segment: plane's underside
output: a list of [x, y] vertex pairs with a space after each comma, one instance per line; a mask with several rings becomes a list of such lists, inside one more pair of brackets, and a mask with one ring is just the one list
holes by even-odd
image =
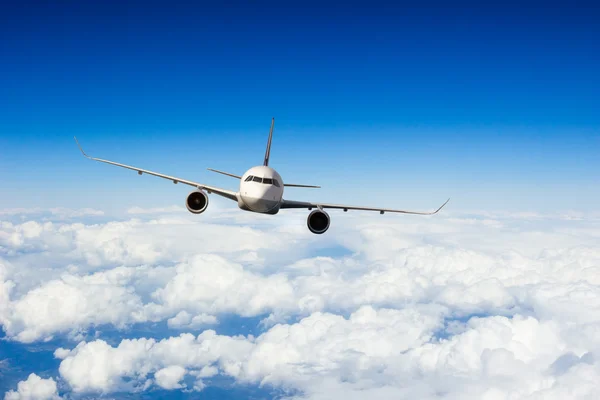
[[440, 211], [447, 203], [449, 199], [436, 210], [431, 212], [422, 212], [391, 209], [341, 205], [333, 204], [287, 200], [283, 198], [284, 187], [295, 187], [319, 188], [319, 186], [296, 184], [286, 184], [278, 173], [269, 166], [270, 151], [274, 124], [273, 118], [267, 144], [263, 165], [250, 168], [241, 176], [208, 168], [209, 170], [241, 180], [237, 192], [203, 184], [111, 161], [88, 156], [77, 142], [78, 146], [85, 157], [97, 161], [133, 170], [140, 174], [147, 174], [163, 178], [173, 182], [185, 184], [197, 188], [186, 197], [186, 209], [195, 214], [200, 214], [206, 210], [209, 202], [208, 194], [215, 194], [237, 202], [239, 209], [253, 212], [267, 214], [277, 214], [281, 209], [300, 208], [312, 210], [307, 219], [307, 225], [310, 231], [316, 234], [322, 234], [328, 230], [330, 223], [330, 218], [324, 209], [341, 209], [345, 211], [352, 210], [377, 211], [381, 214], [385, 212], [424, 215], [433, 215]]

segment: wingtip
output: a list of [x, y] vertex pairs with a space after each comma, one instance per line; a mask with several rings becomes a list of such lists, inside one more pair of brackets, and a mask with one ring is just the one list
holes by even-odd
[[86, 158], [90, 158], [85, 152], [80, 144], [77, 139], [75, 135], [74, 137], [75, 141], [81, 152]]
[[449, 198], [433, 213], [435, 214], [439, 212], [450, 200], [450, 198]]

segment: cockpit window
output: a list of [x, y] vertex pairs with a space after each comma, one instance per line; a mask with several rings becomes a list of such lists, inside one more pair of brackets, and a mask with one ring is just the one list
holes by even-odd
[[272, 184], [273, 182], [274, 181], [270, 178], [264, 178], [263, 181], [264, 184]]
[[258, 177], [254, 176], [256, 177], [253, 177], [253, 181], [256, 182], [260, 182], [258, 183], [262, 182], [262, 178]]
[[252, 180], [253, 178], [253, 176], [248, 176], [245, 180], [245, 182], [248, 182]]
[[274, 186], [279, 187], [280, 187], [280, 185], [278, 181], [279, 180], [273, 179], [273, 182]]

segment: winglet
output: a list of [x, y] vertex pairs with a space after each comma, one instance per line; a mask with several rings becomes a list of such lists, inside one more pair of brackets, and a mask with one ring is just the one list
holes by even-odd
[[432, 213], [432, 215], [437, 213], [449, 202], [450, 198], [446, 200], [446, 202], [441, 205], [436, 211]]
[[81, 146], [78, 141], [76, 137], [74, 135], [74, 138], [79, 148], [83, 155], [87, 158], [92, 158], [86, 154]]
[[268, 166], [269, 162], [271, 145], [273, 130], [274, 126], [274, 118], [272, 118], [272, 122], [269, 134], [269, 136], [263, 165], [265, 166]]

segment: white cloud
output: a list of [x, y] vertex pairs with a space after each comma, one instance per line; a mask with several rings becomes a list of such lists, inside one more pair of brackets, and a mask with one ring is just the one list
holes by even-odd
[[185, 211], [185, 207], [172, 205], [174, 206], [164, 207], [147, 208], [137, 207], [132, 207], [127, 210], [127, 214], [138, 215], [163, 215], [171, 213], [181, 213]]
[[176, 316], [167, 320], [168, 327], [175, 329], [196, 329], [203, 326], [209, 325], [213, 325], [218, 324], [218, 319], [214, 316], [203, 313], [195, 316], [190, 315], [189, 313], [184, 310], [179, 312]]
[[441, 327], [442, 319], [442, 310], [436, 307], [424, 307], [408, 310], [374, 309], [369, 306], [363, 306], [346, 319], [338, 315], [317, 312], [295, 324], [289, 325], [278, 324], [256, 339], [256, 343], [252, 352], [243, 365], [241, 379], [264, 383], [295, 383], [297, 377], [301, 383], [304, 377], [314, 379], [343, 374], [345, 379], [353, 379], [354, 374], [359, 374], [372, 368], [378, 369], [385, 364], [385, 360], [396, 357], [413, 347], [417, 347], [429, 341], [434, 330]]
[[186, 373], [186, 369], [177, 365], [173, 365], [159, 370], [154, 374], [157, 385], [164, 389], [171, 390], [181, 388], [183, 386], [178, 383], [182, 380]]
[[6, 262], [0, 258], [0, 322], [4, 328], [8, 322], [9, 318], [9, 313], [11, 309], [10, 300], [11, 292], [15, 284], [10, 280], [8, 280], [8, 266]]
[[[191, 366], [201, 367], [218, 363], [221, 369], [233, 376], [240, 369], [238, 358], [248, 353], [252, 345], [249, 341], [242, 337], [231, 337], [216, 335], [214, 331], [208, 330], [197, 336], [186, 334], [159, 341], [144, 338], [122, 341], [117, 348], [112, 347], [102, 340], [87, 343], [83, 342], [71, 350], [57, 349], [55, 356], [62, 359], [59, 370], [61, 375], [76, 392], [99, 391], [116, 391], [143, 385], [148, 375], [172, 366], [186, 367]], [[167, 379], [178, 375], [173, 373], [181, 370], [170, 369], [166, 372], [162, 372], [157, 379]], [[129, 378], [134, 380], [126, 383], [122, 378]]]
[[[442, 326], [440, 310], [433, 307], [422, 307], [418, 310], [375, 309], [364, 305], [347, 319], [333, 314], [316, 313], [294, 324], [277, 325], [257, 338], [229, 337], [206, 331], [197, 337], [186, 334], [156, 342], [151, 339], [125, 340], [116, 349], [100, 341], [79, 344], [72, 352], [61, 352], [62, 362], [60, 368], [62, 378], [77, 391], [103, 390], [108, 391], [121, 389], [116, 383], [124, 377], [135, 378], [140, 386], [152, 372], [159, 386], [171, 389], [179, 384], [188, 368], [201, 371], [191, 374], [200, 377], [213, 376], [216, 372], [233, 377], [240, 382], [267, 384], [300, 390], [309, 398], [360, 398], [366, 396], [387, 399], [401, 397], [435, 399], [442, 393], [451, 394], [453, 398], [547, 398], [547, 393], [580, 393], [567, 398], [595, 398], [600, 388], [591, 384], [600, 378], [600, 366], [591, 354], [568, 344], [562, 337], [562, 327], [553, 321], [543, 322], [529, 316], [472, 318], [459, 333], [447, 339], [438, 340], [432, 334]], [[77, 372], [90, 366], [101, 370], [93, 370], [95, 376], [104, 376], [101, 386], [90, 381], [89, 375]], [[119, 369], [106, 363], [110, 360], [119, 360], [122, 364]], [[575, 385], [581, 379], [582, 386]]]
[[241, 264], [234, 264], [221, 257], [213, 255], [200, 255], [191, 259], [189, 263], [180, 264], [176, 268], [176, 273], [170, 281], [162, 288], [153, 293], [153, 298], [161, 305], [155, 309], [165, 312], [165, 310], [188, 309], [213, 313], [221, 313], [232, 312], [242, 316], [254, 316], [281, 307], [292, 307], [287, 305], [294, 297], [292, 287], [284, 274], [273, 274], [265, 276], [246, 271]]
[[86, 327], [92, 324], [96, 325], [109, 323], [118, 327], [141, 320], [145, 320], [140, 314], [142, 310], [142, 304], [139, 297], [135, 294], [133, 289], [126, 286], [127, 281], [133, 273], [132, 269], [118, 268], [107, 272], [98, 273], [82, 277], [66, 274], [60, 279], [52, 280], [30, 291], [24, 296], [9, 305], [10, 311], [5, 313], [4, 329], [8, 336], [13, 336], [17, 340], [24, 342], [30, 342], [51, 337], [54, 333], [68, 331], [75, 331]]
[[43, 379], [33, 373], [29, 375], [27, 380], [18, 383], [16, 391], [10, 391], [5, 394], [5, 400], [48, 400], [59, 399], [56, 382], [51, 378], [47, 379]]
[[441, 309], [434, 307], [421, 307], [421, 311], [411, 310], [377, 310], [365, 305], [347, 319], [333, 314], [316, 313], [294, 325], [277, 325], [256, 339], [252, 337], [231, 337], [218, 335], [213, 331], [206, 331], [196, 337], [186, 334], [157, 342], [151, 339], [124, 340], [116, 349], [100, 339], [89, 343], [81, 342], [72, 352], [61, 348], [55, 352], [56, 357], [63, 359], [60, 366], [61, 376], [77, 391], [101, 390], [106, 391], [121, 389], [123, 377], [136, 378], [140, 384], [153, 372], [158, 384], [166, 388], [179, 382], [183, 377], [186, 367], [199, 370], [197, 376], [206, 378], [215, 375], [217, 371], [247, 382], [279, 383], [286, 382], [297, 374], [318, 375], [347, 368], [349, 372], [358, 365], [363, 369], [379, 363], [387, 358], [397, 356], [413, 347], [427, 342], [431, 337], [431, 332], [442, 324]]
[[[575, 307], [577, 293], [589, 299], [600, 296], [597, 291], [600, 249], [586, 246], [546, 249], [538, 247], [538, 255], [530, 256], [513, 251], [469, 249], [466, 241], [460, 249], [443, 244], [420, 244], [404, 225], [364, 223], [338, 239], [354, 252], [352, 256], [306, 258], [269, 269], [237, 261], [238, 253], [217, 252], [215, 245], [205, 243], [201, 250], [212, 250], [213, 254], [192, 252], [192, 246], [179, 254], [179, 241], [169, 239], [181, 226], [159, 221], [131, 221], [95, 225], [38, 223], [34, 222], [6, 226], [4, 238], [19, 234], [18, 246], [67, 250], [67, 271], [58, 267], [46, 270], [22, 261], [32, 256], [12, 257], [17, 266], [5, 270], [0, 292], [4, 299], [0, 311], [6, 333], [22, 341], [40, 340], [59, 332], [79, 331], [93, 325], [112, 324], [121, 328], [133, 323], [167, 319], [169, 327], [196, 328], [217, 322], [218, 314], [233, 313], [243, 316], [271, 315], [265, 322], [271, 324], [296, 315], [308, 315], [315, 311], [342, 310], [350, 312], [363, 305], [403, 307], [406, 303], [417, 302], [441, 304], [451, 308], [454, 314], [495, 313], [506, 315], [531, 308], [549, 315], [559, 312], [564, 317], [593, 321], [599, 319], [600, 309], [591, 303], [585, 308]], [[254, 242], [254, 235], [271, 235], [270, 230], [256, 230], [248, 237], [243, 232], [238, 238], [243, 248], [245, 239]], [[233, 230], [217, 231], [210, 239], [214, 243], [227, 240]], [[271, 251], [278, 253], [295, 246], [295, 234], [290, 234], [288, 241]], [[455, 224], [442, 222], [428, 225], [438, 231], [451, 232]], [[90, 270], [115, 263], [129, 265], [113, 267], [87, 275]], [[163, 267], [164, 254], [177, 254]], [[477, 226], [492, 233], [498, 228]], [[162, 228], [148, 236], [149, 231], [158, 226]], [[69, 252], [74, 238], [77, 248]], [[552, 300], [545, 300], [550, 289]], [[170, 240], [175, 248], [164, 245]], [[589, 227], [583, 237], [589, 235]], [[190, 232], [184, 231], [184, 239]]]
[[[153, 385], [170, 389], [202, 390], [217, 375], [226, 375], [242, 382], [300, 390], [302, 396], [315, 399], [394, 398], [472, 398], [477, 399], [600, 398], [593, 383], [600, 379], [600, 247], [600, 220], [576, 213], [554, 216], [533, 214], [441, 215], [431, 218], [383, 218], [371, 215], [332, 213], [333, 226], [325, 236], [310, 235], [305, 226], [306, 213], [293, 212], [276, 218], [235, 211], [197, 217], [170, 210], [134, 210], [136, 219], [91, 224], [41, 221], [0, 222], [0, 322], [9, 339], [27, 342], [42, 340], [64, 333], [75, 339], [85, 330], [107, 324], [123, 330], [134, 323], [164, 321], [171, 330], [220, 329], [220, 316], [264, 317], [260, 336], [229, 337], [208, 330], [197, 336], [186, 334], [162, 340], [147, 338], [124, 340], [115, 348], [101, 339], [54, 352], [61, 361], [60, 376], [75, 392], [143, 391]], [[329, 248], [332, 256], [314, 256]]]
[[204, 366], [199, 372], [198, 370], [197, 376], [201, 378], [208, 378], [214, 376], [218, 374], [218, 368], [217, 368], [213, 366]]
[[4, 209], [0, 210], [0, 216], [25, 216], [36, 215], [40, 216], [49, 215], [57, 217], [60, 219], [68, 219], [89, 216], [103, 216], [104, 212], [100, 210], [90, 209], [92, 208], [73, 209], [57, 207], [57, 208], [44, 209], [40, 208], [22, 208]]

